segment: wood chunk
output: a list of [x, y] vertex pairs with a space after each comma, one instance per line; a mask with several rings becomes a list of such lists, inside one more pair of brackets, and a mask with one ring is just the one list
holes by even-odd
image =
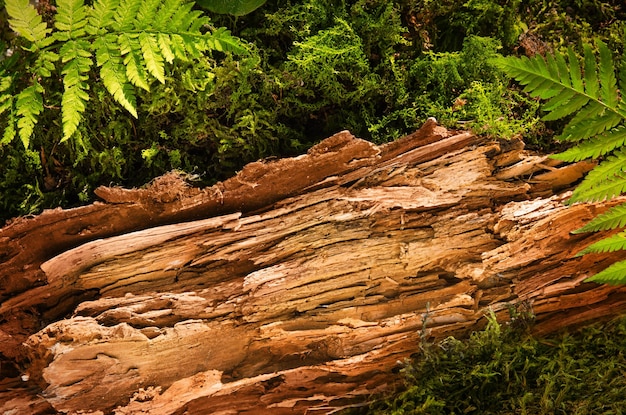
[[570, 232], [618, 201], [565, 206], [571, 187], [591, 166], [588, 162], [561, 167], [545, 156], [524, 151], [522, 142], [497, 142], [465, 132], [447, 131], [430, 119], [421, 130], [396, 142], [380, 146], [355, 138], [346, 130], [326, 139], [300, 157], [251, 163], [236, 176], [207, 189], [192, 188], [174, 173], [156, 180], [143, 189], [99, 188], [100, 202], [76, 209], [47, 211], [36, 217], [17, 219], [0, 230], [0, 367], [12, 388], [0, 396], [23, 413], [205, 414], [234, 413], [264, 414], [325, 413], [366, 402], [372, 394], [388, 390], [398, 382], [398, 363], [418, 352], [421, 340], [464, 335], [483, 326], [487, 312], [494, 311], [499, 320], [507, 321], [510, 307], [529, 307], [536, 315], [538, 333], [548, 333], [616, 315], [626, 310], [626, 288], [584, 283], [586, 278], [624, 255], [620, 253], [575, 257], [576, 253], [603, 235], [575, 235]]

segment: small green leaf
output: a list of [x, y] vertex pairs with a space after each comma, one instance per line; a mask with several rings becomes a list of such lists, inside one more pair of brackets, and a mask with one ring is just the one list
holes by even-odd
[[626, 203], [624, 203], [613, 207], [603, 214], [597, 216], [585, 225], [577, 230], [573, 231], [574, 234], [578, 234], [588, 232], [593, 232], [605, 230], [610, 230], [626, 226]]

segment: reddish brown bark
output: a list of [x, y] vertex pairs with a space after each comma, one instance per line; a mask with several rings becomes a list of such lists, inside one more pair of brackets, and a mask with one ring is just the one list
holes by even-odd
[[497, 142], [465, 132], [447, 131], [431, 120], [415, 134], [379, 147], [343, 132], [325, 140], [301, 157], [252, 163], [231, 179], [206, 189], [191, 188], [175, 174], [164, 176], [143, 189], [98, 188], [97, 194], [105, 201], [81, 208], [47, 211], [37, 217], [17, 219], [0, 230], [0, 352], [4, 391], [0, 393], [0, 409], [18, 408], [24, 414], [91, 411], [122, 414], [325, 413], [366, 401], [373, 393], [386, 390], [398, 380], [392, 372], [398, 362], [416, 352], [421, 336], [441, 337], [464, 334], [483, 325], [485, 312], [493, 309], [500, 320], [507, 320], [510, 307], [531, 306], [537, 317], [536, 331], [543, 334], [618, 314], [626, 308], [626, 288], [584, 283], [584, 279], [619, 258], [619, 254], [574, 257], [576, 252], [602, 236], [570, 234], [608, 204], [564, 206], [568, 188], [592, 167], [588, 162], [562, 167], [547, 157], [528, 153], [520, 142]]

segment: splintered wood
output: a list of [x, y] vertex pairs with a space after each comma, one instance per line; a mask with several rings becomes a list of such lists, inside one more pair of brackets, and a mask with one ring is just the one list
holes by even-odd
[[608, 204], [564, 206], [570, 186], [593, 166], [587, 162], [562, 167], [546, 157], [527, 153], [520, 142], [497, 142], [465, 132], [450, 132], [430, 120], [419, 131], [394, 143], [377, 146], [342, 132], [324, 141], [301, 157], [249, 164], [238, 176], [206, 189], [193, 189], [171, 174], [142, 189], [99, 188], [98, 193], [106, 202], [76, 209], [48, 211], [37, 217], [17, 220], [1, 229], [0, 350], [8, 391], [0, 393], [4, 411], [17, 404], [22, 413], [208, 414], [327, 413], [366, 402], [373, 394], [389, 390], [400, 380], [393, 372], [403, 360], [418, 352], [423, 336], [433, 339], [464, 335], [485, 325], [485, 314], [491, 310], [504, 322], [514, 307], [531, 308], [536, 315], [535, 331], [545, 333], [615, 315], [626, 309], [626, 289], [582, 282], [586, 278], [619, 258], [619, 254], [574, 257], [575, 253], [602, 236], [570, 234]]

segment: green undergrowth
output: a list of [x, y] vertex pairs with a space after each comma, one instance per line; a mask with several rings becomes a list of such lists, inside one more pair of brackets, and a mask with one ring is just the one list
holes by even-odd
[[404, 389], [377, 401], [368, 408], [350, 413], [383, 415], [436, 414], [621, 414], [626, 410], [626, 316], [607, 323], [598, 324], [573, 332], [542, 338], [531, 336], [527, 326], [500, 325], [492, 317], [484, 330], [475, 332], [466, 340], [450, 338], [436, 344], [424, 344], [418, 357], [407, 363], [402, 371], [405, 381]]
[[[411, 133], [431, 116], [447, 127], [468, 129], [500, 137], [523, 137], [528, 144], [548, 147], [557, 127], [542, 121], [539, 102], [522, 93], [492, 62], [495, 56], [532, 54], [602, 37], [612, 51], [620, 44], [624, 15], [617, 0], [506, 1], [488, 0], [449, 1], [385, 0], [270, 0], [246, 16], [231, 16], [205, 12], [214, 27], [226, 27], [247, 46], [247, 54], [213, 52], [190, 62], [177, 61], [164, 66], [163, 82], [151, 83], [149, 92], [138, 87], [136, 99], [137, 119], [118, 105], [98, 82], [98, 71], [85, 72], [89, 105], [73, 138], [63, 141], [62, 110], [57, 106], [64, 89], [58, 72], [42, 81], [45, 110], [35, 126], [27, 148], [18, 140], [0, 144], [0, 220], [40, 212], [43, 208], [76, 206], [94, 201], [93, 190], [100, 185], [141, 186], [159, 175], [176, 168], [198, 179], [197, 185], [211, 184], [235, 174], [245, 163], [265, 157], [301, 154], [318, 141], [346, 128], [359, 137], [382, 143]], [[0, 51], [20, 49], [0, 9]], [[40, 14], [51, 28], [54, 23], [54, 0], [36, 2]], [[11, 59], [4, 54], [0, 58], [0, 66], [12, 64], [11, 73], [24, 73], [22, 60]], [[0, 116], [0, 130], [8, 125]]]

